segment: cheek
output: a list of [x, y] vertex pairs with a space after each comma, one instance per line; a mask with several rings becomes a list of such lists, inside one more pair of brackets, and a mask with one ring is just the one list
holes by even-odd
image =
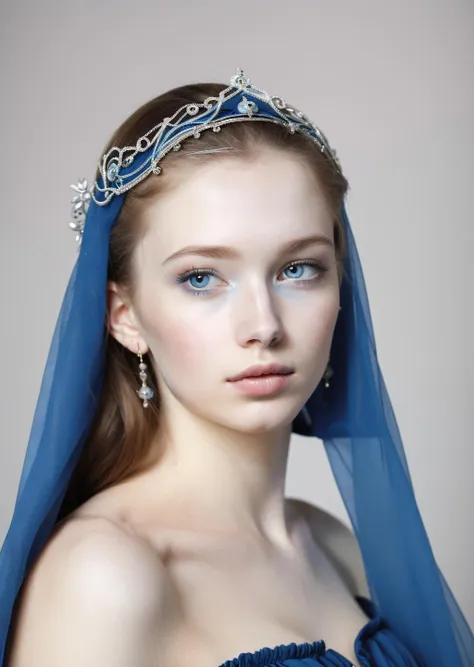
[[339, 313], [339, 297], [336, 293], [333, 297], [329, 298], [323, 302], [318, 303], [315, 308], [308, 308], [305, 315], [305, 324], [300, 330], [298, 336], [303, 349], [310, 353], [316, 351], [321, 354], [328, 353], [332, 344], [332, 340]]
[[165, 377], [179, 379], [185, 377], [188, 381], [190, 376], [198, 373], [202, 373], [208, 363], [211, 354], [215, 354], [216, 346], [216, 332], [215, 327], [206, 326], [206, 322], [201, 319], [198, 323], [184, 319], [177, 314], [173, 315], [168, 311], [147, 324], [147, 331], [155, 360], [160, 373]]

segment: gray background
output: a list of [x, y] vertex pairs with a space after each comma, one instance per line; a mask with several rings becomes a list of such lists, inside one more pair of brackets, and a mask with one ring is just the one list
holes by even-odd
[[[458, 1], [351, 2], [296, 0], [187, 1], [2, 1], [0, 10], [1, 104], [0, 282], [2, 369], [0, 392], [0, 539], [8, 527], [46, 356], [63, 293], [76, 256], [74, 234], [69, 230], [71, 183], [82, 177], [92, 178], [97, 157], [113, 129], [141, 103], [171, 87], [195, 80], [227, 80], [241, 66], [257, 86], [282, 96], [319, 124], [339, 154], [352, 188], [348, 207], [368, 286], [380, 361], [400, 425], [421, 511], [439, 563], [470, 623], [474, 626], [472, 501], [474, 368], [471, 344], [474, 337], [472, 311], [474, 228], [471, 199], [474, 180], [474, 3]], [[286, 493], [315, 501], [347, 520], [319, 441], [295, 437], [291, 452]]]

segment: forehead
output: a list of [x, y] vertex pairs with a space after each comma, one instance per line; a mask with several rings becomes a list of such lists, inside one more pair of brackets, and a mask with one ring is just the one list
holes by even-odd
[[150, 242], [158, 246], [163, 255], [172, 253], [187, 244], [211, 244], [222, 243], [239, 247], [244, 251], [263, 243], [266, 247], [310, 233], [321, 232], [332, 238], [333, 230], [332, 217], [321, 189], [311, 169], [295, 157], [281, 151], [267, 149], [251, 156], [218, 157], [216, 160], [195, 164], [185, 173], [179, 186], [161, 194], [148, 207], [145, 215]]

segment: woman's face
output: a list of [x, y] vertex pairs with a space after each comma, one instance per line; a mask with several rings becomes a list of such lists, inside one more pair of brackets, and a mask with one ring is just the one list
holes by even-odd
[[[329, 358], [330, 347], [339, 309], [339, 286], [333, 237], [332, 217], [310, 170], [283, 152], [265, 149], [255, 158], [221, 158], [194, 168], [177, 188], [159, 197], [146, 211], [147, 232], [136, 250], [138, 280], [133, 309], [140, 326], [140, 333], [153, 355], [158, 382], [162, 414], [178, 405], [194, 417], [242, 432], [255, 433], [270, 431], [290, 424], [319, 383]], [[290, 366], [295, 370], [286, 388], [271, 396], [251, 397], [238, 391], [227, 379], [255, 364], [268, 364], [273, 362]], [[295, 249], [289, 249], [290, 244], [311, 237], [322, 238]]]

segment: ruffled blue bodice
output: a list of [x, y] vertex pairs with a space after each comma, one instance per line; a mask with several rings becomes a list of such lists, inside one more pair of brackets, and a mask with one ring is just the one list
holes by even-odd
[[[371, 601], [358, 597], [358, 602], [370, 618], [355, 638], [354, 647], [357, 658], [362, 667], [420, 667], [408, 650], [397, 638], [389, 628]], [[237, 657], [224, 663], [219, 667], [352, 667], [352, 662], [327, 646], [323, 640], [318, 640], [312, 643], [280, 645], [273, 648], [263, 648], [253, 653], [242, 653]]]

